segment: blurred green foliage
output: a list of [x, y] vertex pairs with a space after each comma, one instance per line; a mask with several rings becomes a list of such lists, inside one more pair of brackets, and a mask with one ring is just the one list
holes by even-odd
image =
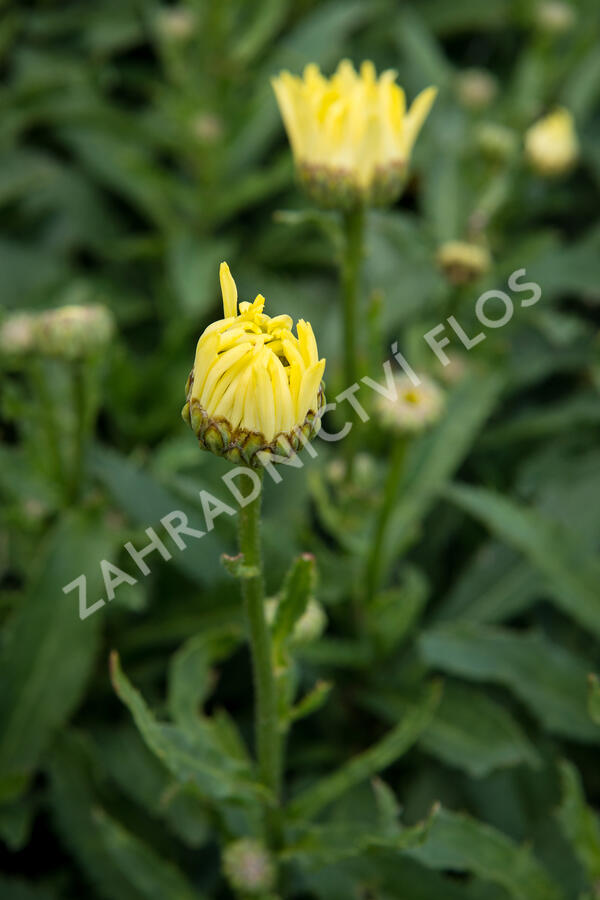
[[[550, 28], [547, 3], [511, 0], [394, 2], [191, 0], [174, 8], [148, 0], [4, 3], [0, 29], [2, 132], [0, 138], [0, 303], [5, 314], [73, 303], [104, 302], [117, 320], [118, 336], [89, 373], [86, 468], [77, 503], [61, 477], [71, 464], [75, 433], [71, 371], [57, 360], [2, 358], [0, 590], [0, 894], [8, 900], [46, 900], [86, 896], [117, 900], [230, 896], [220, 871], [220, 843], [256, 832], [260, 794], [250, 753], [252, 696], [237, 586], [218, 561], [234, 547], [234, 523], [222, 516], [211, 533], [169, 562], [150, 556], [151, 575], [116, 589], [114, 600], [81, 622], [75, 593], [62, 587], [85, 573], [89, 605], [105, 593], [98, 561], [106, 559], [132, 572], [123, 544], [146, 545], [145, 529], [176, 508], [202, 528], [199, 488], [228, 499], [220, 480], [227, 465], [200, 452], [178, 416], [197, 337], [219, 309], [217, 263], [227, 258], [244, 299], [264, 292], [271, 312], [310, 319], [325, 357], [331, 396], [342, 383], [334, 217], [308, 211], [294, 184], [293, 167], [268, 78], [316, 61], [329, 73], [343, 56], [396, 68], [409, 97], [431, 82], [441, 91], [417, 145], [408, 191], [394, 210], [370, 213], [362, 294], [364, 371], [375, 377], [395, 340], [413, 366], [442, 379], [443, 372], [421, 336], [451, 312], [473, 334], [475, 298], [485, 289], [505, 289], [510, 272], [524, 267], [543, 298], [462, 358], [463, 377], [449, 387], [445, 418], [412, 446], [386, 537], [383, 591], [364, 609], [357, 595], [390, 450], [374, 423], [360, 429], [361, 456], [352, 493], [339, 487], [337, 446], [318, 443], [319, 457], [267, 487], [265, 535], [269, 593], [276, 593], [292, 556], [310, 550], [318, 562], [317, 596], [328, 612], [325, 636], [293, 649], [290, 691], [301, 694], [289, 722], [284, 897], [401, 900], [592, 900], [600, 895], [600, 766], [600, 696], [594, 672], [600, 672], [600, 226], [600, 31], [595, 0], [575, 2], [567, 29]], [[582, 155], [575, 171], [560, 180], [544, 181], [521, 164], [523, 130], [558, 103], [574, 114]], [[478, 284], [458, 289], [447, 284], [434, 261], [441, 242], [484, 233], [495, 264]], [[496, 91], [479, 109], [465, 104], [460, 75], [474, 67], [492, 72]], [[518, 149], [506, 159], [488, 155], [490, 124], [501, 127]], [[107, 661], [114, 648], [113, 683], [138, 728], [111, 688]]]

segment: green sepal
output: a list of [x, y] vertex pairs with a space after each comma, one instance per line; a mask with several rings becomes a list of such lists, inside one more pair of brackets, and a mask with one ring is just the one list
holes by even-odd
[[288, 719], [290, 723], [305, 717], [315, 712], [323, 706], [327, 701], [331, 693], [333, 686], [331, 682], [321, 680], [317, 682], [313, 689], [306, 694], [298, 703], [289, 710]]
[[276, 647], [281, 647], [292, 632], [296, 623], [305, 611], [310, 597], [314, 593], [316, 582], [316, 568], [315, 559], [312, 554], [304, 553], [295, 559], [287, 573], [280, 594], [280, 598], [273, 626], [273, 640]]

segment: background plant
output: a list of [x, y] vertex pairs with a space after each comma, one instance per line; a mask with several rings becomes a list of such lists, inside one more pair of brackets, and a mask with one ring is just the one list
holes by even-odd
[[[201, 528], [198, 488], [217, 493], [224, 464], [199, 451], [178, 416], [194, 341], [218, 308], [217, 264], [229, 258], [244, 297], [259, 284], [274, 315], [283, 311], [310, 319], [328, 363], [328, 394], [342, 387], [334, 218], [313, 215], [299, 193], [268, 77], [285, 66], [296, 72], [309, 60], [330, 71], [343, 56], [396, 68], [410, 98], [427, 83], [441, 90], [414, 152], [411, 181], [401, 202], [390, 212], [369, 212], [362, 289], [362, 370], [376, 373], [395, 339], [413, 366], [443, 377], [421, 335], [452, 311], [471, 330], [475, 297], [522, 266], [544, 296], [464, 358], [465, 376], [448, 389], [446, 416], [411, 448], [388, 529], [381, 589], [366, 610], [356, 595], [381, 500], [389, 453], [388, 438], [372, 423], [362, 429], [353, 490], [343, 488], [336, 445], [265, 491], [267, 591], [278, 592], [291, 556], [314, 553], [319, 574], [313, 592], [327, 609], [328, 627], [321, 639], [284, 648], [298, 707], [288, 730], [286, 898], [594, 898], [600, 876], [598, 825], [599, 688], [587, 675], [600, 667], [598, 225], [600, 51], [594, 3], [574, 3], [571, 25], [561, 32], [539, 25], [545, 3], [338, 3], [189, 4], [174, 7], [106, 1], [7, 5], [0, 29], [3, 72], [0, 195], [3, 212], [1, 301], [7, 315], [70, 303], [104, 302], [112, 311], [119, 331], [89, 387], [89, 410], [99, 409], [78, 502], [62, 488], [49, 457], [42, 382], [55, 413], [53, 432], [67, 458], [74, 422], [70, 374], [60, 361], [3, 355], [0, 718], [2, 895], [10, 898], [231, 896], [221, 872], [220, 846], [254, 831], [250, 681], [237, 585], [218, 562], [222, 550], [234, 551], [235, 530], [224, 520], [191, 551], [152, 561], [152, 572], [83, 623], [62, 587], [84, 570], [90, 598], [104, 593], [97, 561], [109, 558], [132, 572], [121, 550], [125, 541], [147, 544], [144, 529], [176, 507]], [[527, 170], [520, 149], [524, 129], [558, 103], [573, 111], [580, 141], [581, 164], [565, 179], [546, 181]], [[472, 286], [452, 286], [435, 265], [436, 252], [444, 241], [485, 237], [494, 263]], [[463, 71], [483, 67], [495, 76], [485, 105], [465, 101]], [[141, 733], [113, 692], [106, 665], [110, 648], [119, 651], [112, 676]]]

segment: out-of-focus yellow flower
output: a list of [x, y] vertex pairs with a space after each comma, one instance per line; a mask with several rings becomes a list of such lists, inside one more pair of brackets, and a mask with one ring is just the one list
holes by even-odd
[[407, 375], [399, 375], [394, 378], [395, 388], [395, 396], [392, 398], [381, 395], [376, 398], [376, 409], [382, 425], [400, 433], [408, 434], [421, 431], [428, 427], [438, 420], [442, 413], [445, 403], [445, 397], [443, 391], [432, 379], [421, 375], [419, 384], [415, 385]]
[[307, 65], [301, 78], [284, 71], [272, 82], [301, 180], [313, 200], [323, 206], [346, 208], [361, 202], [374, 205], [393, 202], [402, 188], [413, 145], [434, 101], [437, 90], [431, 86], [420, 93], [407, 111], [404, 90], [395, 82], [396, 74], [393, 70], [384, 71], [378, 79], [373, 63], [364, 61], [358, 74], [349, 60], [343, 60], [332, 78], [325, 78], [315, 64]]
[[552, 34], [560, 34], [571, 29], [576, 20], [576, 12], [573, 6], [559, 0], [546, 0], [543, 2], [539, 3], [535, 11], [535, 20], [537, 24], [542, 30]]
[[321, 382], [325, 365], [325, 359], [320, 359], [311, 325], [303, 320], [297, 322], [297, 337], [292, 333], [293, 321], [289, 315], [281, 315], [271, 318], [263, 313], [265, 298], [259, 294], [253, 302], [238, 302], [236, 285], [226, 263], [221, 263], [220, 277], [225, 317], [207, 327], [198, 341], [194, 365], [186, 386], [187, 400], [182, 412], [183, 418], [190, 423], [202, 447], [238, 463], [259, 467], [273, 455], [290, 456], [317, 434], [320, 423], [320, 411], [325, 402]]
[[490, 269], [491, 259], [488, 249], [481, 245], [463, 241], [448, 241], [440, 246], [436, 255], [437, 262], [448, 280], [453, 284], [459, 285], [471, 283]]
[[578, 157], [579, 148], [572, 115], [566, 108], [560, 108], [541, 119], [528, 129], [525, 135], [525, 149], [529, 162], [538, 174], [550, 177], [560, 175], [572, 168]]

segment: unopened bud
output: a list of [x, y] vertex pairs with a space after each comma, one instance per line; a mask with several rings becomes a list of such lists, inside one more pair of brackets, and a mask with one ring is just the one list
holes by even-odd
[[579, 149], [572, 115], [566, 108], [560, 108], [541, 119], [528, 129], [525, 135], [525, 149], [527, 157], [533, 169], [539, 174], [546, 177], [558, 176], [570, 170], [577, 160]]
[[196, 22], [194, 14], [189, 10], [182, 7], [173, 7], [168, 9], [164, 9], [158, 16], [158, 28], [160, 33], [165, 39], [173, 41], [183, 41], [190, 37], [194, 30]]
[[478, 111], [486, 108], [492, 103], [498, 93], [498, 84], [494, 76], [486, 70], [475, 68], [465, 70], [458, 75], [456, 85], [458, 99], [462, 106], [473, 111]]
[[552, 34], [561, 34], [571, 29], [575, 22], [576, 14], [574, 9], [571, 5], [559, 0], [545, 0], [545, 2], [539, 3], [536, 9], [535, 16], [536, 22], [540, 29]]
[[101, 305], [80, 306], [72, 305], [50, 310], [39, 315], [36, 321], [37, 341], [40, 352], [44, 355], [73, 360], [93, 355], [108, 344], [114, 332], [114, 322], [111, 312], [105, 307]]
[[518, 146], [518, 138], [516, 133], [510, 129], [502, 125], [491, 122], [482, 122], [476, 130], [476, 138], [477, 144], [483, 155], [491, 162], [503, 162], [510, 158], [515, 152]]
[[0, 326], [0, 353], [4, 356], [11, 358], [24, 357], [34, 348], [36, 337], [35, 316], [27, 313], [19, 313], [7, 317]]
[[439, 247], [436, 257], [437, 262], [448, 280], [453, 284], [457, 285], [468, 284], [474, 281], [489, 270], [491, 262], [489, 251], [482, 245], [461, 241], [448, 241]]
[[265, 894], [272, 890], [275, 880], [275, 868], [271, 855], [267, 849], [260, 841], [248, 838], [243, 838], [229, 844], [224, 850], [222, 860], [223, 872], [229, 884], [235, 891], [245, 895], [251, 895]]

